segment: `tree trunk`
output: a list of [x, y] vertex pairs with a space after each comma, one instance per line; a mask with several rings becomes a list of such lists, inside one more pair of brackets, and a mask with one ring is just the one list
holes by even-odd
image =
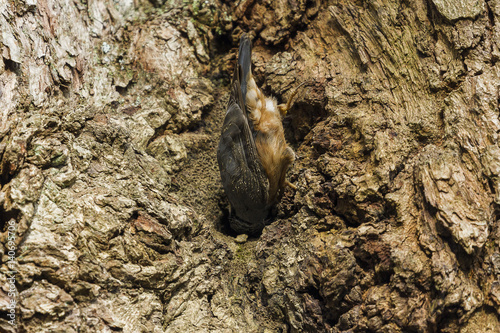
[[[81, 1], [27, 0], [0, 2], [1, 51], [0, 74], [0, 222], [2, 258], [0, 269], [0, 331], [10, 332], [500, 332], [500, 117], [500, 0], [394, 0], [352, 1], [286, 0], [128, 1], [95, 0]], [[298, 155], [287, 177], [298, 189], [288, 189], [278, 207], [278, 217], [256, 238], [236, 237], [227, 226], [227, 200], [221, 186], [215, 154], [224, 114], [239, 37], [244, 30], [254, 36], [253, 73], [265, 92], [285, 102], [298, 84], [306, 82], [284, 122], [288, 141]]]

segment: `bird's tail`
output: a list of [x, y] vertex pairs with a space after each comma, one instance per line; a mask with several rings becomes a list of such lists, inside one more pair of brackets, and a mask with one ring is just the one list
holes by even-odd
[[248, 80], [251, 75], [251, 58], [252, 44], [249, 36], [244, 32], [240, 39], [240, 42], [238, 58], [238, 63], [241, 67], [241, 74], [240, 78], [241, 82], [241, 89], [243, 100], [246, 101], [247, 83]]

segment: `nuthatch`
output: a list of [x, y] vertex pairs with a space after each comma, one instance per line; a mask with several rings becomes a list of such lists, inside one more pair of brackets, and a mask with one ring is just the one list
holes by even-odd
[[285, 141], [282, 118], [290, 108], [292, 99], [296, 94], [297, 90], [292, 94], [287, 103], [278, 105], [275, 98], [265, 96], [256, 84], [251, 71], [251, 51], [252, 47], [250, 38], [244, 33], [240, 40], [238, 63], [235, 68], [231, 84], [231, 92], [217, 152], [217, 156], [223, 187], [231, 205], [231, 211], [230, 224], [232, 229], [239, 233], [256, 234], [260, 233], [269, 218], [272, 207], [279, 202], [286, 185], [293, 187], [285, 178], [287, 170], [295, 158], [295, 154]]

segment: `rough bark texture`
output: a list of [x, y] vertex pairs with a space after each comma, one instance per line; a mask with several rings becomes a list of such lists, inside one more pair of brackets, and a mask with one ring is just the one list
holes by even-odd
[[[317, 0], [175, 1], [126, 1], [96, 0], [64, 2], [52, 0], [0, 1], [1, 52], [0, 73], [0, 219], [2, 259], [0, 270], [0, 331], [11, 332], [500, 332], [500, 147], [499, 143], [500, 53], [500, 0], [423, 0], [321, 1]], [[254, 73], [264, 90], [284, 101], [298, 84], [308, 81], [285, 122], [288, 140], [299, 156], [288, 175], [298, 190], [287, 190], [276, 219], [258, 238], [235, 237], [227, 227], [227, 201], [220, 185], [215, 155], [238, 39], [243, 30], [254, 35]], [[8, 324], [8, 225], [16, 225], [16, 328]]]

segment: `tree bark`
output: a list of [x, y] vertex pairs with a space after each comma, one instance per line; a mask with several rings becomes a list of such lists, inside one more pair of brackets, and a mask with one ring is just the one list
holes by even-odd
[[[390, 0], [354, 1], [284, 0], [130, 1], [119, 4], [109, 0], [72, 1], [30, 0], [0, 3], [1, 50], [0, 73], [0, 233], [2, 256], [0, 271], [0, 331], [11, 332], [500, 332], [500, 147], [499, 143], [500, 55], [500, 0]], [[287, 177], [298, 189], [288, 189], [278, 208], [277, 218], [256, 238], [237, 237], [227, 226], [227, 200], [221, 186], [215, 152], [223, 119], [239, 37], [244, 30], [254, 36], [253, 71], [259, 85], [283, 103], [300, 83], [306, 82], [284, 122], [288, 141], [298, 155]]]

